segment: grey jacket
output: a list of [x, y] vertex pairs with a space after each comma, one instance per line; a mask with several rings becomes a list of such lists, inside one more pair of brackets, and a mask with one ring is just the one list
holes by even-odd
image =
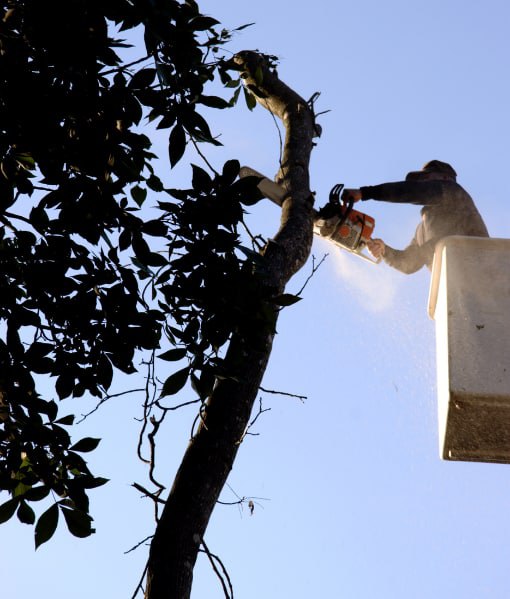
[[362, 200], [372, 200], [422, 205], [421, 214], [421, 221], [410, 244], [403, 250], [396, 250], [386, 245], [384, 260], [391, 266], [407, 274], [414, 273], [425, 265], [430, 269], [436, 244], [443, 238], [450, 235], [460, 235], [488, 237], [488, 230], [471, 197], [459, 184], [453, 181], [433, 180], [431, 181], [409, 181], [386, 183], [379, 185], [361, 187]]

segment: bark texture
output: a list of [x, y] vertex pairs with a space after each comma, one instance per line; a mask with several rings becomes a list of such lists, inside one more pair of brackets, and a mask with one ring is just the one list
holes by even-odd
[[[256, 344], [249, 344], [237, 335], [232, 338], [225, 359], [236, 374], [236, 380], [219, 380], [207, 403], [201, 425], [188, 445], [160, 519], [151, 545], [146, 582], [146, 599], [189, 599], [191, 591], [193, 570], [201, 543], [212, 512], [233, 465], [240, 443], [248, 425], [254, 404], [271, 353], [273, 336], [263, 333]], [[280, 294], [289, 280], [305, 263], [310, 253], [313, 233], [313, 200], [309, 187], [309, 162], [315, 133], [313, 112], [305, 101], [279, 79], [275, 71], [270, 68], [264, 56], [249, 50], [236, 55], [234, 60], [242, 72], [245, 84], [254, 94], [260, 104], [282, 120], [286, 131], [284, 151], [276, 181], [287, 190], [287, 196], [283, 203], [279, 229], [264, 250], [268, 272], [268, 284]]]

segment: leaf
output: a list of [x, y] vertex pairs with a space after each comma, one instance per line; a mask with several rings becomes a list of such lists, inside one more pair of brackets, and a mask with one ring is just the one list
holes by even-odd
[[69, 532], [76, 537], [83, 538], [88, 537], [96, 531], [91, 526], [92, 518], [87, 514], [81, 510], [62, 508], [62, 512], [64, 516]]
[[186, 348], [176, 348], [167, 351], [157, 356], [159, 358], [166, 361], [177, 361], [185, 357], [187, 352]]
[[74, 422], [75, 416], [71, 414], [66, 416], [65, 416], [55, 421], [55, 423], [56, 423], [69, 426], [73, 424]]
[[186, 367], [176, 372], [167, 378], [163, 385], [160, 397], [164, 397], [169, 395], [173, 395], [179, 392], [183, 388], [187, 381], [190, 373], [190, 368]]
[[253, 23], [249, 23], [245, 24], [233, 29], [232, 31], [240, 31], [244, 30], [244, 29], [252, 26], [255, 25], [255, 22], [251, 22]]
[[80, 452], [89, 452], [94, 450], [100, 443], [101, 439], [97, 438], [86, 437], [82, 439], [72, 446], [69, 450]]
[[239, 250], [244, 254], [245, 254], [248, 259], [256, 265], [261, 267], [265, 267], [266, 263], [265, 257], [251, 249], [244, 246], [239, 246]]
[[131, 79], [128, 85], [129, 89], [144, 89], [150, 87], [154, 80], [156, 76], [156, 69], [152, 68], [144, 68], [137, 72]]
[[35, 547], [36, 549], [41, 545], [49, 540], [53, 535], [58, 525], [59, 511], [58, 504], [54, 504], [39, 517], [35, 529]]
[[206, 106], [213, 108], [220, 109], [224, 109], [229, 107], [230, 103], [220, 97], [214, 96], [201, 95], [198, 102]]
[[142, 232], [148, 235], [153, 236], [166, 237], [168, 233], [168, 227], [163, 221], [158, 219], [156, 219], [145, 222], [142, 227]]
[[57, 379], [55, 386], [58, 395], [61, 400], [71, 395], [74, 388], [75, 382], [74, 376], [67, 372], [63, 372]]
[[197, 393], [201, 400], [205, 400], [212, 392], [214, 385], [215, 381], [215, 377], [210, 373], [203, 372], [200, 378], [196, 377], [193, 373], [191, 376], [191, 382], [193, 390]]
[[17, 511], [17, 516], [20, 522], [31, 525], [35, 523], [35, 513], [31, 507], [25, 502], [27, 501], [22, 500]]
[[131, 190], [131, 196], [135, 202], [139, 207], [141, 207], [145, 200], [147, 196], [147, 189], [140, 187], [139, 185], [135, 185]]
[[164, 190], [164, 186], [161, 180], [156, 175], [152, 174], [147, 178], [146, 182], [148, 187], [153, 191], [160, 192]]
[[219, 25], [219, 22], [215, 19], [208, 16], [201, 15], [192, 19], [190, 22], [192, 29], [197, 31], [208, 30], [212, 29], [215, 25]]
[[211, 190], [213, 184], [211, 178], [207, 172], [203, 169], [196, 165], [192, 164], [192, 172], [193, 170], [192, 181], [193, 188], [197, 191], [208, 192]]
[[230, 184], [234, 182], [237, 177], [238, 177], [240, 169], [240, 164], [238, 160], [232, 159], [234, 160], [229, 160], [224, 164], [222, 172], [222, 176], [226, 183]]
[[34, 158], [29, 154], [27, 153], [20, 153], [14, 155], [14, 159], [24, 168], [31, 170], [35, 169], [36, 165]]
[[238, 88], [238, 87], [240, 84], [240, 80], [238, 79], [231, 79], [231, 80], [225, 83], [225, 87], [230, 88]]
[[20, 502], [20, 498], [13, 498], [4, 503], [0, 507], [0, 524], [5, 522], [11, 518], [14, 514]]
[[285, 293], [280, 295], [273, 298], [274, 303], [280, 306], [290, 306], [300, 301], [303, 298], [290, 294]]
[[229, 102], [229, 106], [232, 107], [236, 105], [241, 91], [241, 86], [237, 87]]
[[257, 103], [255, 96], [251, 93], [245, 88], [243, 88], [245, 100], [247, 106], [250, 111], [251, 111], [256, 107]]
[[109, 479], [101, 477], [87, 477], [83, 485], [85, 489], [89, 489], [96, 488], [105, 484], [110, 481], [109, 480]]
[[72, 471], [75, 475], [82, 474], [91, 475], [89, 470], [85, 461], [79, 454], [72, 451], [68, 451], [66, 458], [66, 465], [70, 471]]
[[181, 124], [176, 124], [172, 130], [169, 137], [169, 156], [171, 167], [174, 167], [179, 161], [182, 157], [185, 151], [186, 145], [186, 137], [184, 129]]
[[264, 196], [258, 188], [258, 184], [261, 180], [261, 177], [251, 176], [247, 176], [241, 178], [234, 183], [231, 188], [231, 191], [239, 197], [239, 201], [244, 205], [251, 206], [255, 204], [264, 198]]
[[43, 499], [48, 495], [50, 491], [49, 487], [43, 486], [32, 487], [31, 489], [27, 490], [24, 495], [24, 499], [28, 501], [39, 501]]

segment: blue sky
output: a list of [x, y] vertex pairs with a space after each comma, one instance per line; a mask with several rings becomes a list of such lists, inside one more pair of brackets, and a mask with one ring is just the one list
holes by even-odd
[[[265, 412], [242, 447], [222, 500], [234, 502], [236, 495], [256, 498], [253, 516], [247, 508], [217, 506], [205, 539], [211, 551], [221, 556], [230, 573], [236, 598], [266, 598], [427, 599], [505, 599], [510, 596], [509, 466], [441, 461], [438, 448], [434, 322], [427, 317], [428, 270], [407, 277], [383, 265], [372, 266], [317, 239], [312, 252], [317, 260], [329, 255], [306, 289], [303, 301], [282, 313], [272, 358], [263, 387], [307, 396], [304, 402], [291, 397], [262, 394]], [[232, 50], [257, 49], [280, 57], [279, 76], [305, 98], [320, 90], [317, 111], [330, 110], [319, 119], [324, 130], [311, 159], [311, 184], [321, 206], [334, 182], [352, 187], [396, 180], [433, 158], [450, 162], [458, 172], [458, 180], [473, 196], [493, 237], [509, 237], [510, 42], [508, 27], [510, 9], [506, 0], [463, 0], [317, 1], [300, 4], [289, 0], [227, 3], [205, 1], [201, 8], [230, 28], [256, 22], [233, 39]], [[50, 599], [131, 596], [145, 563], [146, 550], [123, 553], [152, 532], [152, 509], [129, 485], [134, 481], [145, 483], [145, 470], [135, 457], [140, 397], [128, 396], [112, 401], [82, 424], [77, 436], [102, 436], [103, 442], [89, 460], [94, 471], [113, 480], [91, 496], [97, 534], [86, 540], [73, 539], [60, 527], [52, 541], [33, 552], [33, 529], [13, 521], [2, 527], [0, 553], [5, 597]], [[208, 154], [217, 165], [233, 157], [272, 177], [278, 169], [279, 137], [272, 117], [258, 106], [252, 114], [242, 106], [214, 115], [213, 130], [221, 135], [225, 147]], [[376, 218], [376, 235], [398, 249], [409, 243], [419, 218], [419, 207], [366, 202], [362, 209]], [[170, 486], [189, 434], [192, 412], [181, 412], [166, 424], [157, 476]], [[205, 558], [199, 558], [192, 598], [219, 599], [224, 596]], [[278, 209], [267, 201], [250, 208], [252, 229], [270, 237], [278, 228]], [[312, 269], [311, 260], [287, 290], [297, 292]], [[173, 185], [186, 184], [189, 162], [176, 169]], [[68, 408], [82, 414], [93, 404], [85, 402]]]

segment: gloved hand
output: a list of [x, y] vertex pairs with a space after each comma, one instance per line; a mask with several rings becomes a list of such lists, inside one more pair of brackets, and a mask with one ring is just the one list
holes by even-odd
[[369, 251], [374, 257], [374, 258], [378, 259], [383, 257], [385, 253], [385, 243], [380, 239], [372, 239], [367, 242], [367, 247]]
[[362, 199], [362, 195], [360, 190], [358, 189], [349, 188], [345, 188], [342, 193], [341, 197], [343, 202], [347, 203], [351, 201], [356, 202], [360, 201]]

